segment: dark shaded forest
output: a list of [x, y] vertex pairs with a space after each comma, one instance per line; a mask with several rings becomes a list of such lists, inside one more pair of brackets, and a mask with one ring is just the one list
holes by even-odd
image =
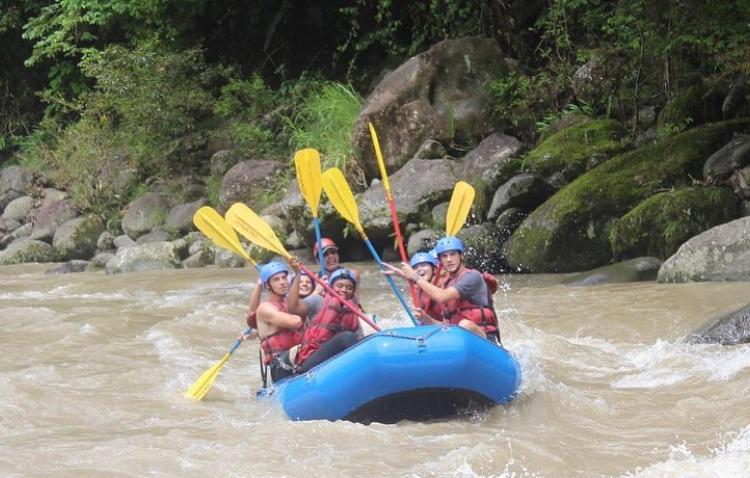
[[[662, 108], [693, 88], [703, 99], [735, 89], [740, 100], [748, 96], [743, 86], [750, 69], [750, 4], [745, 1], [546, 0], [530, 1], [499, 0], [402, 2], [371, 0], [312, 2], [308, 1], [102, 0], [1, 0], [0, 27], [0, 167], [19, 162], [69, 192], [80, 208], [102, 213], [117, 208], [139, 192], [138, 188], [113, 198], [105, 171], [125, 167], [134, 169], [141, 181], [192, 171], [207, 178], [208, 189], [219, 180], [211, 177], [208, 160], [216, 151], [230, 146], [248, 157], [288, 160], [293, 149], [310, 144], [320, 149], [326, 161], [344, 165], [355, 155], [347, 135], [365, 98], [382, 75], [440, 40], [469, 36], [490, 36], [517, 65], [517, 70], [487, 83], [486, 92], [497, 115], [505, 119], [508, 132], [532, 142], [562, 112], [575, 110], [623, 121], [634, 137], [642, 132], [638, 113], [646, 107]], [[599, 80], [593, 92], [577, 82], [577, 74], [585, 64]], [[673, 117], [660, 126], [677, 132], [689, 128], [695, 117]]]

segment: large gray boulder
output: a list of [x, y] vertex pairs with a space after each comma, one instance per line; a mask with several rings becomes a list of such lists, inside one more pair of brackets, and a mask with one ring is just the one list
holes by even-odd
[[36, 210], [32, 221], [33, 225], [33, 229], [30, 236], [31, 239], [46, 241], [51, 243], [55, 233], [58, 227], [67, 221], [76, 217], [77, 213], [71, 202], [63, 196], [59, 195], [56, 190], [49, 190], [52, 192], [45, 196], [42, 202], [40, 209]]
[[137, 243], [132, 238], [125, 234], [117, 236], [113, 239], [112, 244], [117, 250], [135, 245]]
[[208, 205], [208, 200], [205, 198], [201, 198], [197, 200], [186, 204], [181, 204], [174, 207], [170, 210], [166, 218], [164, 226], [167, 230], [181, 233], [185, 233], [195, 229], [193, 222], [193, 217], [196, 211], [202, 207]]
[[139, 237], [136, 241], [137, 244], [140, 244], [152, 242], [170, 242], [173, 238], [169, 231], [159, 227]]
[[223, 176], [220, 187], [219, 200], [223, 208], [227, 209], [236, 202], [243, 202], [253, 207], [256, 202], [268, 191], [271, 178], [281, 169], [285, 166], [282, 162], [269, 160], [247, 160], [236, 164]]
[[73, 259], [49, 270], [45, 271], [45, 274], [50, 275], [60, 275], [64, 274], [82, 272], [87, 270], [89, 266], [89, 261], [83, 260]]
[[96, 250], [98, 238], [104, 230], [104, 223], [98, 216], [88, 215], [90, 216], [80, 217], [67, 221], [58, 228], [55, 233], [52, 244], [60, 258], [70, 259], [90, 259], [94, 254]]
[[[414, 158], [390, 177], [391, 189], [396, 201], [398, 218], [402, 228], [408, 222], [420, 223], [422, 218], [430, 220], [432, 208], [439, 203], [449, 200], [457, 177], [457, 173], [463, 165], [457, 161], [436, 159], [426, 160]], [[360, 219], [368, 235], [373, 240], [384, 241], [393, 230], [390, 212], [382, 183], [376, 182], [357, 199], [360, 209]]]
[[497, 126], [493, 118], [491, 105], [484, 91], [484, 85], [488, 80], [505, 76], [511, 69], [496, 41], [489, 38], [468, 37], [439, 42], [430, 49], [411, 58], [386, 76], [372, 92], [357, 119], [352, 134], [352, 141], [362, 168], [368, 177], [378, 177], [377, 166], [367, 123], [372, 122], [378, 130], [381, 147], [389, 171], [396, 170], [412, 158], [426, 139], [434, 139], [446, 144], [453, 140], [479, 139], [491, 133]]
[[633, 259], [605, 266], [589, 271], [575, 275], [565, 280], [565, 284], [569, 286], [583, 286], [598, 285], [610, 283], [618, 283], [642, 281], [652, 281], [656, 279], [658, 271], [663, 262], [659, 259], [655, 257], [639, 257]]
[[109, 250], [107, 251], [103, 251], [98, 253], [90, 260], [86, 270], [97, 270], [104, 269], [108, 261], [112, 259], [115, 255], [115, 252]]
[[149, 192], [132, 201], [127, 207], [127, 211], [123, 217], [121, 225], [124, 232], [130, 237], [135, 239], [164, 224], [168, 211], [166, 203], [159, 194], [153, 192]]
[[13, 231], [20, 227], [21, 223], [14, 219], [0, 217], [0, 234], [8, 233]]
[[516, 137], [495, 133], [486, 138], [463, 158], [463, 170], [460, 177], [468, 182], [474, 184], [480, 179], [491, 189], [506, 181], [512, 175], [516, 173], [520, 163], [514, 162], [523, 145]]
[[11, 166], [0, 171], [0, 211], [3, 211], [10, 202], [15, 199], [23, 196], [30, 192], [33, 186], [33, 174], [27, 170], [19, 166]]
[[29, 196], [22, 196], [11, 201], [5, 208], [0, 218], [14, 220], [21, 223], [25, 222], [34, 206], [34, 199]]
[[725, 145], [709, 157], [704, 165], [703, 170], [704, 177], [719, 178], [724, 178], [728, 176], [735, 170], [743, 167], [750, 163], [750, 135], [740, 135]]
[[411, 257], [416, 253], [433, 247], [436, 241], [442, 234], [432, 229], [424, 229], [414, 233], [409, 236], [407, 244], [407, 254]]
[[56, 259], [56, 255], [52, 246], [44, 242], [27, 238], [19, 238], [14, 241], [4, 250], [0, 252], [0, 265], [6, 265], [22, 263], [36, 262], [40, 263], [45, 262], [51, 262]]
[[555, 191], [553, 187], [543, 178], [527, 173], [523, 173], [513, 177], [497, 189], [493, 197], [487, 216], [488, 221], [494, 221], [503, 211], [513, 208], [519, 208], [526, 211], [531, 211], [550, 197]]
[[17, 239], [23, 237], [27, 237], [31, 234], [32, 226], [29, 222], [16, 228], [11, 232], [4, 236], [0, 237], [0, 249], [4, 248]]
[[172, 244], [168, 242], [152, 242], [154, 243], [138, 244], [124, 248], [118, 249], [116, 255], [106, 263], [105, 270], [107, 274], [117, 274], [131, 272], [137, 272], [153, 270], [172, 269], [180, 267], [180, 262]]
[[721, 314], [709, 320], [700, 328], [688, 336], [687, 340], [692, 343], [716, 343], [724, 345], [733, 345], [737, 344], [750, 343], [750, 305], [745, 306], [725, 314]]
[[750, 281], [750, 217], [744, 217], [734, 221], [712, 228], [690, 239], [679, 248], [676, 253], [666, 260], [659, 271], [658, 282], [736, 281]]

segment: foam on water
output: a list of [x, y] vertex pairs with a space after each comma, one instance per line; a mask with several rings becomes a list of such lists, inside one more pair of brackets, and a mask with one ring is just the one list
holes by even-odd
[[654, 464], [644, 469], [638, 469], [633, 472], [621, 476], [623, 477], [636, 478], [747, 478], [750, 474], [750, 424], [738, 433], [727, 433], [722, 438], [722, 444], [718, 449], [712, 450], [710, 456], [702, 456], [694, 452], [684, 443], [671, 446], [669, 450], [669, 456], [665, 461]]
[[622, 366], [631, 366], [630, 373], [612, 382], [614, 388], [655, 388], [669, 386], [692, 379], [698, 376], [706, 376], [708, 380], [722, 382], [730, 380], [740, 372], [750, 367], [750, 347], [724, 347], [716, 345], [692, 344], [681, 342], [674, 343], [658, 339], [655, 344], [649, 345], [625, 346], [622, 355]]

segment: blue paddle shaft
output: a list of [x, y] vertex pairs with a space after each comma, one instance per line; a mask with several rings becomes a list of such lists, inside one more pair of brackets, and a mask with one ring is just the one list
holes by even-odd
[[[230, 355], [234, 353], [235, 350], [239, 347], [243, 340], [237, 339], [232, 347], [229, 352]], [[253, 329], [249, 327], [243, 332], [243, 335], [247, 335], [251, 333]]]
[[318, 248], [318, 256], [320, 268], [319, 277], [322, 277], [324, 274], [324, 254], [322, 248], [322, 236], [320, 228], [320, 222], [318, 218], [314, 216], [313, 223], [315, 231], [317, 244]]
[[[414, 325], [418, 327], [419, 323], [415, 318], [411, 309], [408, 305], [393, 279], [390, 275], [385, 275], [391, 288]], [[385, 269], [379, 256], [368, 238], [363, 237], [364, 241], [373, 257], [376, 261], [381, 269]]]

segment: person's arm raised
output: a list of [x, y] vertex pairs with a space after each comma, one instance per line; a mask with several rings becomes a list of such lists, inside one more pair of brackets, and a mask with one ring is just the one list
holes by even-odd
[[458, 290], [454, 287], [442, 288], [424, 279], [412, 268], [406, 263], [402, 262], [402, 268], [400, 269], [387, 263], [383, 263], [387, 269], [382, 272], [385, 274], [389, 274], [398, 276], [405, 280], [413, 282], [431, 298], [437, 302], [442, 303], [460, 298]]
[[300, 263], [298, 258], [292, 257], [289, 263], [296, 273], [287, 297], [287, 308], [290, 313], [305, 317], [307, 314], [307, 308], [299, 296], [299, 285], [301, 276], [300, 271]]

